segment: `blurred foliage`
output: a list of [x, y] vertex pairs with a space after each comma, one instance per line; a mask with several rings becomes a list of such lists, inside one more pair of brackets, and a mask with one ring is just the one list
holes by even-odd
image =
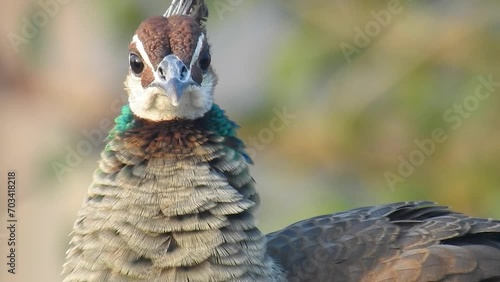
[[[319, 169], [327, 168], [328, 175], [337, 175], [337, 181], [326, 175], [321, 181], [324, 190], [344, 192], [350, 190], [353, 195], [338, 195], [354, 205], [401, 200], [428, 199], [477, 215], [486, 216], [500, 215], [499, 196], [500, 173], [498, 129], [500, 123], [498, 89], [486, 100], [480, 100], [478, 109], [470, 110], [470, 118], [463, 118], [463, 123], [455, 130], [444, 117], [445, 112], [472, 96], [480, 83], [478, 77], [492, 76], [494, 81], [500, 81], [499, 51], [500, 47], [500, 19], [494, 15], [500, 10], [499, 2], [400, 1], [403, 12], [392, 14], [389, 24], [372, 37], [369, 45], [347, 60], [340, 46], [343, 42], [353, 45], [357, 27], [364, 31], [370, 22], [375, 22], [374, 12], [387, 11], [390, 1], [290, 1], [282, 5], [298, 23], [290, 39], [277, 48], [266, 93], [268, 109], [286, 102], [303, 119], [283, 133], [273, 145], [288, 162], [295, 162], [300, 169], [311, 175]], [[442, 128], [449, 139], [442, 144], [437, 144], [434, 152], [424, 160], [423, 164], [415, 167], [415, 172], [391, 189], [383, 175], [388, 171], [398, 174], [401, 156], [407, 160], [413, 151], [419, 150], [414, 141], [430, 138], [436, 128]], [[323, 213], [333, 209], [328, 203], [329, 199], [321, 197], [327, 203]], [[271, 118], [272, 111], [267, 110], [267, 119]], [[263, 116], [255, 119], [262, 122]]]

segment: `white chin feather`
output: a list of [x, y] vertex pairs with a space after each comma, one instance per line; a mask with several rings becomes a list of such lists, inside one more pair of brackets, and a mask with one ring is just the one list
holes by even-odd
[[135, 115], [141, 118], [153, 121], [164, 121], [178, 119], [189, 119], [193, 120], [202, 117], [205, 113], [209, 111], [213, 104], [213, 90], [214, 86], [213, 79], [205, 79], [201, 86], [190, 86], [186, 89], [181, 97], [180, 102], [178, 106], [173, 106], [170, 100], [160, 89], [152, 88], [148, 88], [144, 89], [141, 84], [140, 78], [138, 78], [133, 75], [129, 75], [125, 81], [126, 91], [128, 91], [130, 108]]

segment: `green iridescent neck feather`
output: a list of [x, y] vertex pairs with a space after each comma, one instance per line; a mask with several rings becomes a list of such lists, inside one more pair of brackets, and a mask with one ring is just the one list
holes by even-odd
[[[218, 135], [226, 137], [231, 136], [231, 137], [236, 135], [237, 124], [227, 118], [224, 111], [217, 104], [213, 104], [212, 108], [201, 118], [196, 121], [203, 130], [211, 131]], [[122, 107], [121, 113], [115, 120], [115, 126], [109, 133], [107, 140], [112, 140], [116, 136], [136, 127], [136, 119], [128, 104], [127, 104]]]

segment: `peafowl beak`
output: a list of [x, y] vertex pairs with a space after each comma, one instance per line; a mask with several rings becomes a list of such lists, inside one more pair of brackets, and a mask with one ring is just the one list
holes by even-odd
[[161, 89], [164, 94], [170, 99], [172, 105], [176, 107], [179, 106], [182, 96], [187, 87], [198, 84], [192, 79], [190, 71], [186, 66], [176, 55], [170, 54], [161, 61], [155, 73], [155, 78], [149, 87], [153, 87]]

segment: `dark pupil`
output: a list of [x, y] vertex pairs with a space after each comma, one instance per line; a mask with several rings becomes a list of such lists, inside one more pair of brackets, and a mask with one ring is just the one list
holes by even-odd
[[131, 70], [136, 74], [141, 74], [144, 68], [144, 65], [141, 59], [135, 54], [131, 54], [130, 57], [130, 64]]
[[200, 67], [203, 71], [206, 71], [210, 65], [211, 63], [211, 57], [209, 52], [204, 52], [201, 58], [200, 59], [199, 63]]

